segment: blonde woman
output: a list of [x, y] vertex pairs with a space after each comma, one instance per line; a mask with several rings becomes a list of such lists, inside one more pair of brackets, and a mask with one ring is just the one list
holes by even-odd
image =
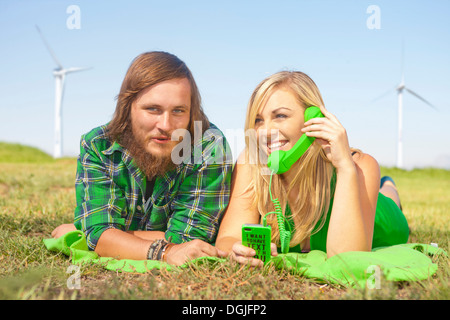
[[[233, 174], [231, 198], [221, 224], [215, 246], [229, 253], [238, 263], [257, 265], [262, 265], [262, 261], [254, 258], [255, 251], [241, 244], [241, 225], [247, 223], [261, 223], [263, 215], [275, 210], [269, 195], [270, 172], [264, 159], [275, 150], [289, 150], [303, 134], [317, 139], [287, 173], [273, 175], [271, 190], [274, 198], [278, 198], [287, 221], [286, 225], [292, 230], [289, 252], [306, 252], [312, 250], [326, 251], [328, 257], [347, 251], [370, 251], [371, 248], [407, 242], [409, 235], [408, 223], [400, 209], [400, 201], [396, 187], [391, 178], [384, 178], [380, 187], [380, 170], [377, 161], [369, 155], [349, 147], [346, 131], [336, 117], [325, 109], [321, 95], [315, 83], [305, 73], [284, 71], [275, 74], [262, 81], [254, 91], [248, 105], [245, 128], [246, 132], [254, 132], [255, 144], [248, 138], [246, 142], [246, 150], [239, 157]], [[272, 255], [276, 255], [281, 242], [276, 215], [269, 215], [266, 220], [272, 228]], [[305, 123], [304, 118], [305, 109], [310, 106], [319, 106], [325, 117], [311, 119]]]

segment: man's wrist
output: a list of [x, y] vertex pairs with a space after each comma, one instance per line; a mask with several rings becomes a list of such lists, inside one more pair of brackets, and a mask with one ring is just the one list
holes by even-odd
[[173, 243], [168, 243], [164, 248], [162, 254], [161, 259], [163, 262], [167, 262], [167, 257], [168, 253], [170, 250], [175, 244]]
[[160, 260], [165, 261], [165, 257], [168, 250], [173, 244], [166, 241], [167, 240], [161, 239], [159, 239], [152, 242], [148, 250], [147, 257], [148, 260]]

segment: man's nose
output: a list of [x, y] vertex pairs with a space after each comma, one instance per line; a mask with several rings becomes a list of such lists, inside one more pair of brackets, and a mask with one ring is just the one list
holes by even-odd
[[159, 117], [156, 125], [159, 130], [164, 132], [169, 133], [173, 130], [172, 118], [169, 112], [163, 112]]

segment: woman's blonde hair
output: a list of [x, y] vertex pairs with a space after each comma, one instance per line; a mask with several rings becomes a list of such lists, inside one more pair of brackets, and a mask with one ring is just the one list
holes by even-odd
[[[300, 243], [312, 234], [316, 225], [320, 221], [318, 230], [323, 226], [329, 207], [332, 191], [330, 186], [334, 172], [334, 168], [319, 144], [313, 143], [301, 158], [290, 168], [295, 174], [289, 186], [285, 187], [279, 175], [274, 174], [272, 178], [272, 194], [274, 198], [278, 198], [284, 212], [287, 204], [287, 196], [295, 186], [299, 191], [295, 203], [289, 203], [293, 222], [295, 226], [292, 231], [290, 247], [294, 246]], [[248, 105], [245, 127], [246, 132], [255, 128], [255, 121], [258, 114], [272, 93], [278, 89], [289, 89], [297, 98], [299, 103], [304, 107], [324, 105], [321, 95], [314, 81], [304, 73], [296, 71], [282, 71], [271, 76], [262, 81], [253, 92]], [[252, 183], [246, 190], [253, 189], [255, 194], [253, 206], [256, 206], [261, 216], [275, 209], [269, 195], [269, 182], [270, 176], [267, 172], [267, 163], [261, 163], [259, 145], [256, 153], [252, 146], [256, 145], [251, 140], [257, 138], [251, 135], [246, 140], [246, 158], [252, 169]], [[272, 240], [279, 245], [279, 233], [276, 215], [269, 215], [266, 220], [272, 228]]]

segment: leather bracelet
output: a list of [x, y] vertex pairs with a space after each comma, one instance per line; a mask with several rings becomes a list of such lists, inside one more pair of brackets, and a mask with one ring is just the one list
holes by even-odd
[[167, 243], [167, 245], [163, 248], [162, 253], [161, 260], [164, 262], [166, 262], [166, 256], [170, 248], [174, 246], [176, 244], [172, 243]]
[[159, 240], [155, 240], [150, 246], [147, 255], [147, 259], [150, 260], [161, 260], [161, 258], [163, 251], [169, 243], [163, 239], [157, 239]]

